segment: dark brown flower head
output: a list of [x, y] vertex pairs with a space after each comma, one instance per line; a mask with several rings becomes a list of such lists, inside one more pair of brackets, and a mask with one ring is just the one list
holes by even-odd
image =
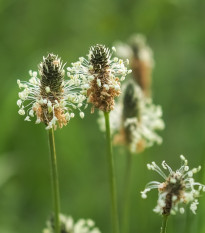
[[[47, 57], [43, 57], [43, 61], [39, 66], [39, 73], [41, 76], [41, 88], [42, 94], [46, 96], [50, 96], [50, 94], [49, 94], [51, 91], [52, 95], [59, 96], [60, 96], [63, 90], [62, 89], [62, 85], [64, 78], [64, 76], [65, 72], [63, 68], [64, 66], [62, 63], [61, 59], [57, 56], [49, 53]], [[46, 87], [50, 87], [50, 92], [46, 91]]]
[[123, 103], [123, 118], [125, 119], [138, 116], [139, 114], [139, 109], [138, 105], [139, 99], [137, 95], [136, 96], [136, 91], [135, 84], [133, 82], [129, 82], [126, 87], [124, 94]]
[[93, 67], [94, 72], [102, 72], [109, 67], [110, 59], [110, 50], [103, 45], [101, 45], [97, 44], [96, 46], [92, 47], [91, 46], [90, 53], [90, 62]]

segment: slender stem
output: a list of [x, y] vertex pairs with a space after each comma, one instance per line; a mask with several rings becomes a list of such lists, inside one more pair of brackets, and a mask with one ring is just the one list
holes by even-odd
[[49, 129], [49, 133], [48, 131], [49, 137], [50, 155], [50, 160], [51, 178], [52, 185], [53, 199], [54, 216], [55, 226], [55, 233], [60, 233], [60, 221], [59, 216], [60, 210], [59, 191], [58, 177], [57, 164], [56, 153], [55, 146], [54, 131], [53, 129]]
[[190, 233], [191, 231], [191, 227], [193, 223], [192, 220], [191, 216], [192, 217], [190, 214], [190, 211], [187, 211], [186, 214], [186, 219], [185, 224], [186, 222], [184, 233]]
[[123, 203], [122, 209], [123, 211], [123, 219], [122, 232], [124, 233], [128, 233], [129, 231], [129, 221], [130, 201], [130, 191], [131, 177], [132, 159], [133, 155], [129, 151], [127, 155], [126, 156], [126, 168], [124, 180], [123, 193], [124, 196], [123, 197], [122, 203]]
[[159, 233], [166, 233], [167, 224], [168, 216], [169, 215], [163, 215], [162, 225], [161, 230], [161, 232]]
[[110, 184], [110, 191], [112, 208], [111, 209], [112, 219], [113, 229], [113, 233], [119, 233], [119, 227], [118, 216], [117, 203], [116, 184], [114, 170], [114, 162], [112, 148], [110, 130], [110, 125], [109, 114], [108, 112], [104, 112], [105, 122], [106, 128], [107, 146], [107, 153], [108, 165]]

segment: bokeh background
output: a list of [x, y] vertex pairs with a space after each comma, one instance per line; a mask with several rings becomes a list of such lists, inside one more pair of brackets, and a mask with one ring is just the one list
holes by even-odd
[[[134, 158], [132, 177], [131, 210], [131, 233], [159, 232], [162, 218], [151, 211], [156, 204], [157, 192], [151, 192], [147, 200], [141, 200], [140, 192], [148, 181], [161, 178], [146, 169], [146, 163], [153, 161], [160, 162], [165, 159], [174, 169], [179, 167], [179, 155], [184, 154], [188, 159], [191, 166], [203, 165], [203, 169], [197, 177], [200, 181], [205, 183], [205, 129], [205, 0], [199, 0], [98, 0], [87, 0], [83, 1], [71, 0], [37, 0], [33, 1], [19, 0], [0, 0], [0, 65], [1, 69], [0, 86], [0, 187], [0, 233], [33, 233], [42, 232], [46, 220], [50, 215], [52, 202], [51, 197], [48, 145], [47, 133], [42, 125], [26, 122], [17, 114], [18, 108], [16, 104], [18, 92], [17, 79], [26, 80], [30, 69], [37, 70], [37, 66], [48, 52], [58, 53], [68, 65], [79, 57], [87, 54], [90, 46], [96, 43], [101, 43], [111, 46], [115, 40], [126, 41], [129, 36], [134, 33], [143, 33], [154, 52], [155, 66], [152, 83], [154, 102], [161, 105], [164, 113], [163, 117], [167, 128], [161, 133], [164, 143], [160, 146], [154, 146]], [[105, 153], [105, 135], [100, 132], [96, 121], [98, 116], [97, 111], [91, 116], [89, 108], [83, 120], [77, 117], [70, 122], [68, 126], [56, 132], [56, 143], [58, 159], [62, 213], [74, 216], [75, 220], [82, 218], [92, 218], [103, 233], [110, 233], [109, 202], [107, 164]], [[205, 210], [205, 195], [201, 197], [197, 215], [189, 214], [180, 215], [170, 218], [168, 226], [168, 232], [190, 232], [201, 233], [205, 232], [204, 214]], [[126, 154], [122, 148], [115, 148], [115, 155], [119, 201], [121, 196]]]

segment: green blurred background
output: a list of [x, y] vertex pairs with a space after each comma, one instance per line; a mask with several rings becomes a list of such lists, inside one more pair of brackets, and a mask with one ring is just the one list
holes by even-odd
[[[149, 44], [153, 49], [156, 66], [153, 75], [153, 86], [154, 102], [161, 105], [163, 109], [166, 128], [161, 134], [164, 141], [161, 146], [154, 146], [134, 158], [134, 169], [132, 175], [131, 215], [131, 233], [159, 232], [161, 221], [161, 217], [155, 214], [152, 210], [156, 204], [157, 192], [152, 192], [147, 200], [141, 200], [140, 192], [148, 181], [161, 178], [146, 169], [146, 163], [154, 160], [158, 163], [165, 159], [174, 169], [179, 167], [179, 155], [183, 154], [190, 160], [190, 166], [205, 165], [205, 47], [205, 0], [86, 0], [82, 1], [72, 0], [37, 0], [33, 1], [19, 0], [0, 0], [0, 52], [1, 82], [0, 86], [1, 108], [0, 120], [1, 124], [0, 143], [0, 233], [34, 233], [41, 232], [51, 211], [51, 195], [47, 133], [42, 125], [25, 122], [17, 112], [18, 108], [16, 105], [18, 90], [16, 79], [26, 80], [30, 69], [37, 70], [37, 66], [48, 52], [57, 53], [69, 64], [88, 53], [89, 46], [100, 42], [110, 47], [115, 40], [126, 41], [129, 36], [134, 33], [142, 33], [146, 35]], [[110, 228], [107, 165], [105, 153], [105, 137], [99, 130], [96, 120], [98, 113], [91, 115], [88, 108], [84, 121], [77, 117], [70, 122], [68, 126], [56, 132], [56, 142], [58, 159], [62, 213], [74, 216], [75, 220], [81, 218], [92, 218], [103, 233], [110, 233]], [[170, 219], [167, 232], [184, 233], [186, 221], [193, 223], [187, 232], [205, 233], [204, 213], [205, 207], [205, 195], [200, 200], [198, 214], [179, 215]], [[120, 198], [125, 164], [125, 154], [122, 148], [115, 148], [115, 155], [118, 185], [118, 193]], [[200, 181], [205, 183], [203, 177], [204, 167], [198, 177]]]

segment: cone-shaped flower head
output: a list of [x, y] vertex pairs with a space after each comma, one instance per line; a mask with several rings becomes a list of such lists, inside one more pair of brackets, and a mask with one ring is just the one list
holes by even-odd
[[[53, 54], [48, 54], [48, 56], [43, 58], [43, 62], [40, 63], [39, 67], [39, 74], [41, 78], [38, 78], [38, 73], [30, 71], [29, 73], [31, 77], [28, 82], [17, 80], [20, 89], [23, 89], [23, 91], [19, 92], [19, 99], [16, 104], [19, 106], [20, 110], [18, 111], [20, 115], [26, 115], [25, 121], [30, 121], [30, 117], [34, 117], [36, 115], [37, 118], [36, 123], [42, 122], [46, 124], [46, 129], [49, 129], [53, 127], [56, 129], [58, 124], [60, 128], [67, 124], [67, 123], [74, 115], [72, 109], [80, 108], [85, 97], [81, 92], [81, 79], [76, 79], [64, 80], [64, 73], [65, 75], [64, 66], [60, 58]], [[80, 111], [80, 116], [83, 117], [84, 113]]]
[[145, 95], [150, 96], [151, 90], [151, 76], [152, 70], [154, 66], [153, 53], [151, 49], [147, 44], [145, 36], [141, 34], [134, 34], [129, 38], [128, 43], [117, 42], [115, 45], [117, 49], [117, 54], [118, 56], [123, 58], [125, 57], [129, 58], [130, 62], [130, 66], [132, 70], [132, 75], [134, 79], [141, 88], [145, 94]]
[[[75, 224], [73, 218], [70, 216], [68, 216], [68, 217], [61, 214], [60, 217], [60, 225], [61, 223], [60, 233], [100, 233], [99, 229], [96, 226], [95, 228], [95, 223], [90, 219], [86, 220], [82, 219], [78, 220]], [[49, 220], [51, 221], [47, 221], [47, 228], [43, 230], [43, 233], [55, 233], [55, 228], [53, 219]]]
[[[162, 119], [162, 112], [161, 107], [153, 104], [151, 99], [146, 97], [139, 86], [132, 80], [124, 84], [122, 89], [123, 94], [117, 103], [115, 109], [111, 112], [110, 119], [111, 131], [115, 134], [114, 139], [115, 144], [123, 144], [127, 146], [132, 153], [139, 153], [147, 147], [151, 146], [155, 143], [159, 144], [162, 142], [162, 138], [157, 134], [157, 131], [164, 129], [164, 123]], [[100, 116], [99, 122], [102, 130], [105, 130], [104, 122], [101, 114]]]
[[184, 204], [190, 204], [190, 209], [195, 215], [198, 203], [198, 198], [200, 194], [200, 190], [205, 191], [205, 186], [199, 183], [194, 181], [193, 175], [202, 169], [200, 165], [198, 168], [189, 169], [188, 162], [183, 155], [180, 156], [182, 163], [181, 167], [178, 170], [174, 171], [163, 161], [162, 166], [164, 169], [169, 171], [169, 174], [167, 176], [159, 166], [157, 166], [155, 162], [150, 163], [152, 164], [147, 164], [148, 169], [155, 171], [162, 176], [166, 180], [163, 182], [153, 181], [147, 184], [145, 190], [141, 192], [143, 198], [147, 198], [147, 193], [152, 189], [158, 189], [158, 198], [157, 205], [154, 210], [155, 212], [163, 215], [167, 215], [174, 214], [178, 211], [183, 214], [184, 212]]
[[84, 87], [88, 97], [88, 102], [93, 103], [92, 113], [95, 107], [105, 112], [109, 112], [114, 109], [115, 102], [114, 101], [115, 97], [119, 96], [121, 92], [120, 81], [124, 80], [126, 75], [132, 71], [126, 69], [123, 60], [116, 58], [111, 59], [111, 54], [109, 49], [102, 45], [97, 44], [96, 46], [91, 47], [88, 56], [88, 60], [81, 57], [78, 62], [72, 64], [72, 68], [68, 68], [68, 76], [70, 77], [77, 76], [81, 76], [84, 80]]
[[139, 86], [134, 85], [136, 84], [132, 82], [134, 81], [129, 81], [128, 83], [127, 81], [126, 89], [125, 87], [123, 98], [123, 119], [131, 118], [133, 117], [137, 117], [139, 113], [139, 102], [138, 104], [140, 94], [141, 90], [139, 89], [140, 90], [135, 89]]

